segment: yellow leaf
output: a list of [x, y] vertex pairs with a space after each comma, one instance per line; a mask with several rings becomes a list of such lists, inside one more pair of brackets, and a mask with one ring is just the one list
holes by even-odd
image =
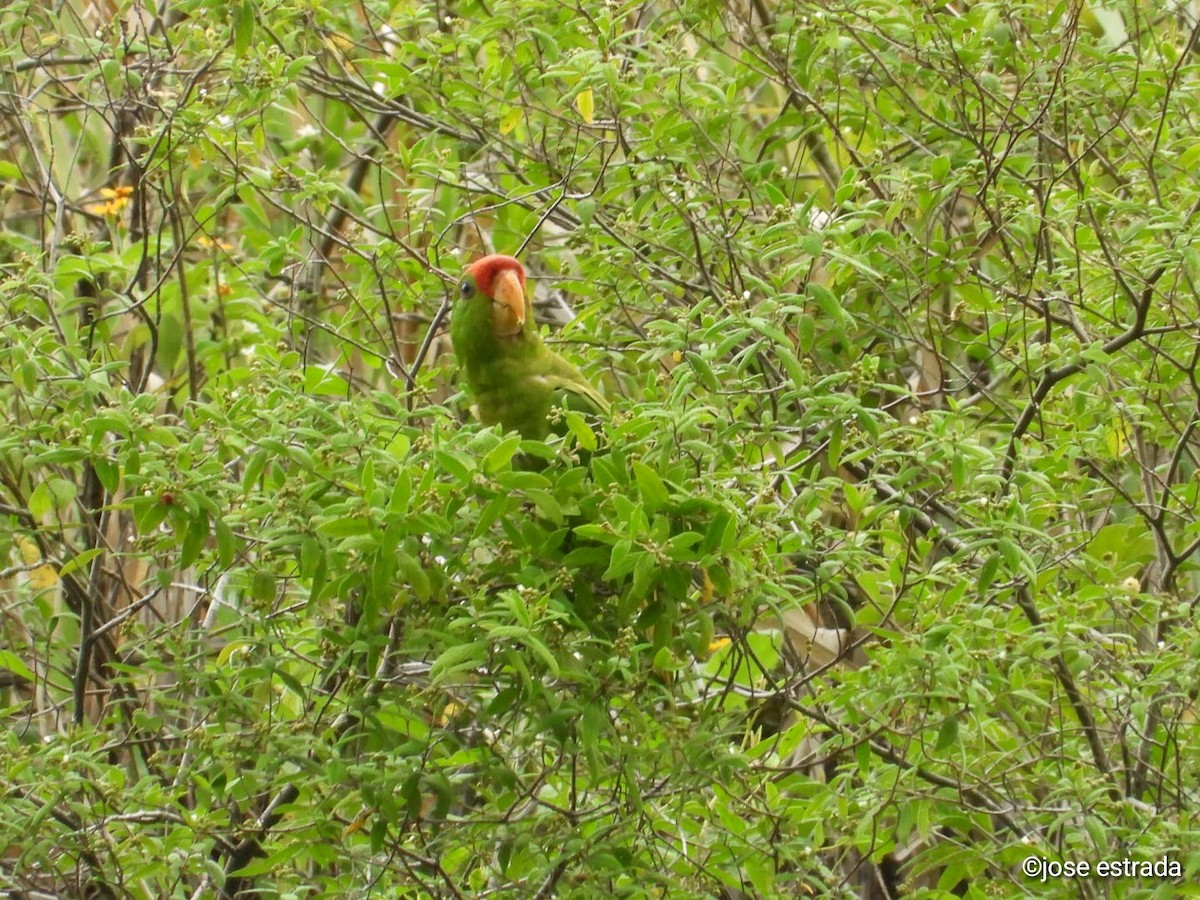
[[505, 135], [513, 131], [521, 123], [523, 112], [521, 108], [514, 108], [504, 115], [499, 124], [499, 130], [501, 135]]
[[444, 727], [449, 724], [452, 719], [460, 712], [460, 707], [455, 702], [448, 702], [442, 710], [441, 714], [437, 717], [437, 723], [440, 727]]
[[49, 565], [41, 565], [29, 573], [29, 581], [32, 586], [37, 589], [42, 589], [49, 588], [58, 582], [58, 575], [55, 569]]
[[1113, 427], [1106, 430], [1105, 437], [1106, 446], [1112, 458], [1119, 458], [1125, 455], [1129, 448], [1127, 432], [1123, 422], [1118, 420]]
[[33, 565], [41, 560], [41, 553], [39, 548], [35, 541], [28, 537], [23, 536], [18, 538], [17, 542], [22, 560], [25, 565]]
[[364, 807], [348, 825], [343, 829], [343, 837], [349, 836], [360, 830], [370, 817], [370, 810]]
[[589, 125], [594, 122], [594, 94], [590, 87], [579, 92], [575, 99], [574, 105], [584, 122]]

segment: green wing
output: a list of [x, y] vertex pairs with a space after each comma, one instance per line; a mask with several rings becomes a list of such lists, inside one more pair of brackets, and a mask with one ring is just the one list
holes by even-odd
[[599, 416], [609, 413], [609, 404], [578, 370], [557, 354], [546, 350], [527, 374], [521, 387], [528, 404], [518, 428], [526, 438], [543, 438], [552, 433], [562, 435], [568, 430], [559, 410], [569, 410], [592, 416]]
[[555, 353], [549, 352], [545, 363], [546, 371], [540, 374], [553, 386], [551, 406], [580, 412], [591, 415], [603, 415], [609, 412], [609, 404], [578, 370]]
[[572, 366], [560, 357], [542, 347], [535, 358], [493, 360], [487, 364], [468, 369], [469, 381], [476, 400], [475, 408], [479, 419], [485, 424], [499, 424], [509, 430], [517, 431], [526, 439], [540, 440], [552, 433], [563, 434], [567, 430], [557, 409], [565, 409], [598, 416], [608, 412], [609, 405], [590, 383]]

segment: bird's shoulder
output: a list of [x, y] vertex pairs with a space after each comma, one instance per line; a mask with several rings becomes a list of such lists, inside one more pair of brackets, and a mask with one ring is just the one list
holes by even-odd
[[553, 391], [556, 405], [588, 413], [607, 413], [610, 405], [599, 392], [582, 374], [579, 370], [553, 351], [548, 351], [547, 361], [536, 376], [542, 383]]

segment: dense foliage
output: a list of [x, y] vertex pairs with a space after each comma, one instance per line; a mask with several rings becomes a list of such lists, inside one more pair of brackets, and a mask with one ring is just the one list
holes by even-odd
[[[0, 304], [0, 554], [0, 889], [95, 896], [848, 896], [1180, 893], [1200, 868], [1195, 694], [1200, 690], [1200, 516], [1199, 233], [1200, 32], [1193, 3], [650, 1], [629, 3], [178, 0], [12, 1], [0, 13]], [[462, 265], [490, 250], [523, 258], [554, 344], [614, 402], [604, 422], [567, 413], [567, 438], [535, 443], [471, 422], [444, 333]], [[1169, 875], [1030, 879], [1021, 862], [1170, 861]]]

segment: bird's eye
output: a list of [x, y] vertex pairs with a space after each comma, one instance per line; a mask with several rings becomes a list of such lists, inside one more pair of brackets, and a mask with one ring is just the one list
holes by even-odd
[[472, 297], [475, 291], [475, 286], [473, 282], [469, 280], [464, 280], [459, 287], [461, 297], [465, 299]]

